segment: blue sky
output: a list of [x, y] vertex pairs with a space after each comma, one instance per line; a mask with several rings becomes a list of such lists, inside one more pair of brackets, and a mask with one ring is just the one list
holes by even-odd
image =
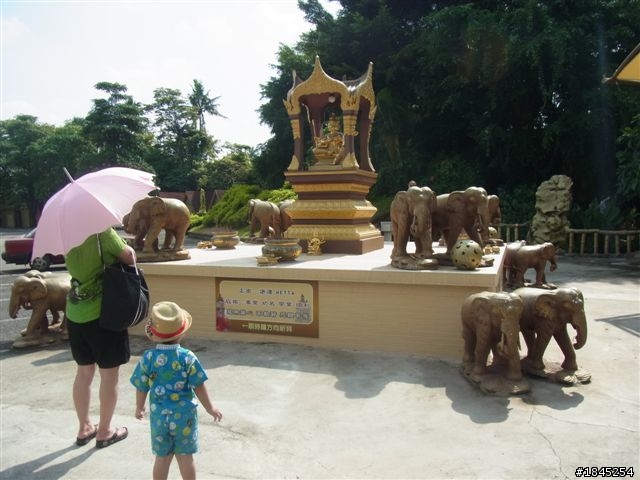
[[[1, 68], [0, 119], [5, 120], [19, 114], [35, 115], [42, 122], [60, 125], [75, 116], [86, 116], [94, 99], [103, 95], [93, 87], [97, 82], [105, 81], [123, 83], [137, 102], [152, 102], [154, 89], [162, 87], [180, 89], [186, 96], [194, 79], [200, 80], [212, 96], [219, 96], [219, 111], [229, 119], [208, 118], [207, 129], [219, 140], [254, 146], [270, 137], [268, 128], [260, 125], [256, 110], [261, 103], [259, 86], [275, 74], [269, 66], [275, 63], [279, 43], [293, 45], [301, 34], [312, 27], [305, 21], [296, 0], [265, 0], [107, 1], [58, 1], [0, 0], [1, 32]], [[339, 5], [323, 1], [333, 11]]]

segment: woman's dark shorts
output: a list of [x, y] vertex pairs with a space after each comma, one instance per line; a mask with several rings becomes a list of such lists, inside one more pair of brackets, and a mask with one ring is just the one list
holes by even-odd
[[130, 358], [130, 349], [128, 331], [114, 332], [101, 328], [97, 319], [86, 323], [77, 323], [67, 320], [69, 340], [73, 358], [78, 365], [86, 365], [97, 364], [99, 368], [107, 369], [117, 367], [128, 362]]

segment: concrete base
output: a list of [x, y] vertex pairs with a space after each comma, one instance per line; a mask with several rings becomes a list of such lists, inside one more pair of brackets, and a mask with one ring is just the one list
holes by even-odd
[[[267, 268], [258, 267], [256, 259], [261, 253], [261, 245], [241, 244], [234, 250], [190, 250], [191, 259], [178, 262], [148, 263], [144, 267], [152, 303], [163, 300], [175, 301], [192, 314], [193, 320], [190, 336], [196, 338], [254, 342], [269, 341], [323, 347], [352, 349], [364, 351], [395, 352], [460, 361], [463, 348], [460, 321], [460, 306], [466, 297], [476, 292], [501, 290], [503, 249], [496, 255], [494, 266], [468, 271], [457, 270], [453, 267], [443, 267], [437, 270], [408, 271], [390, 267], [392, 243], [384, 243], [383, 248], [361, 255], [327, 254], [317, 256], [302, 254], [294, 262], [280, 263]], [[226, 332], [216, 331], [216, 279], [276, 282], [311, 282], [317, 290], [317, 319], [319, 330], [318, 339], [273, 334]], [[143, 326], [133, 328], [131, 333], [143, 335]]]

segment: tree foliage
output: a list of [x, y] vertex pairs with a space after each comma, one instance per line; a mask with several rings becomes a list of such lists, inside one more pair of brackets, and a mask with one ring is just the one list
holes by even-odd
[[96, 89], [105, 92], [109, 97], [93, 99], [93, 106], [86, 118], [84, 124], [84, 133], [95, 147], [93, 162], [98, 167], [117, 166], [145, 167], [143, 159], [149, 145], [148, 128], [148, 121], [144, 114], [143, 106], [126, 93], [128, 88], [120, 83], [101, 82], [95, 85]]
[[[603, 76], [611, 74], [640, 38], [640, 3], [620, 0], [606, 1], [596, 0], [496, 2], [356, 0], [340, 0], [342, 8], [334, 19], [316, 0], [300, 0], [298, 4], [314, 27], [293, 47], [280, 47], [275, 75], [261, 88], [266, 102], [260, 107], [261, 119], [275, 132], [258, 158], [258, 168], [265, 172], [282, 171], [292, 154], [290, 130], [282, 102], [292, 84], [291, 73], [295, 69], [303, 80], [308, 77], [315, 55], [319, 55], [325, 71], [335, 78], [358, 78], [371, 60], [374, 64], [374, 84], [378, 108], [371, 140], [372, 159], [379, 175], [372, 192], [373, 196], [392, 195], [412, 179], [441, 193], [475, 184], [483, 186], [493, 193], [519, 190], [527, 193], [554, 174], [566, 174], [574, 180], [574, 201], [588, 204], [593, 197], [603, 198], [615, 194], [616, 139], [640, 108], [640, 89], [613, 88], [602, 83]], [[628, 149], [628, 144], [620, 144], [617, 148]]]

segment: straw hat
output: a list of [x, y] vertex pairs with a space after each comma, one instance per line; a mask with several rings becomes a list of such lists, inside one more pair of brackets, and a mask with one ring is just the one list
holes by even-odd
[[155, 342], [168, 342], [174, 340], [184, 334], [191, 327], [192, 321], [191, 315], [174, 302], [166, 301], [156, 302], [151, 309], [148, 321], [145, 330], [148, 337]]

